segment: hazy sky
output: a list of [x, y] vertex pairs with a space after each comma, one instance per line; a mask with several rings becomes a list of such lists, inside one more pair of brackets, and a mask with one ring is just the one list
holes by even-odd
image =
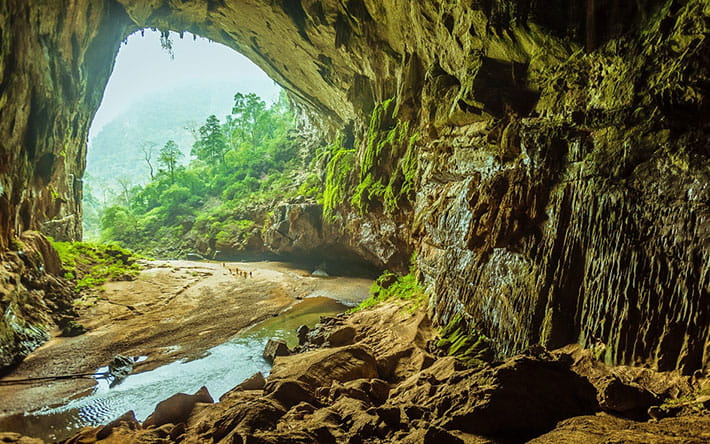
[[245, 92], [255, 92], [265, 100], [272, 101], [278, 97], [279, 87], [259, 68], [248, 59], [230, 48], [199, 37], [195, 41], [192, 34], [185, 33], [182, 40], [178, 34], [172, 33], [174, 60], [160, 44], [160, 33], [146, 30], [143, 37], [139, 31], [129, 37], [127, 43], [122, 45], [100, 107], [92, 124], [89, 140], [96, 134], [101, 127], [122, 112], [132, 101], [140, 99], [146, 93], [175, 88], [178, 84], [207, 79], [217, 82], [229, 82], [233, 90], [225, 92], [231, 96], [238, 90]]

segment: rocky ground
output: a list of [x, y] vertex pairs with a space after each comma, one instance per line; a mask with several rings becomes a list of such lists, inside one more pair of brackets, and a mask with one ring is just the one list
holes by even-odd
[[[206, 350], [227, 340], [244, 328], [278, 313], [302, 298], [317, 295], [356, 302], [366, 297], [371, 280], [352, 278], [315, 278], [307, 271], [277, 262], [226, 263], [227, 267], [220, 263], [180, 261], [154, 261], [145, 263], [146, 269], [133, 281], [108, 282], [104, 291], [97, 291], [83, 297], [78, 304], [78, 322], [88, 329], [87, 333], [72, 338], [58, 337], [59, 331], [54, 331], [55, 337], [35, 351], [0, 380], [6, 380], [93, 372], [106, 364], [117, 354], [149, 357], [136, 365], [135, 372], [145, 371], [179, 359], [199, 357]], [[92, 388], [95, 382], [91, 379], [73, 379], [26, 385], [0, 385], [0, 415], [7, 415], [36, 409], [58, 403]], [[237, 269], [252, 275], [244, 277], [232, 272]]]
[[[325, 319], [321, 327], [311, 331], [300, 353], [277, 358], [270, 376], [264, 379], [259, 373], [225, 394], [216, 404], [204, 390], [192, 395], [177, 395], [159, 404], [155, 412], [141, 425], [130, 412], [107, 426], [84, 430], [65, 443], [167, 443], [382, 443], [502, 443], [523, 442], [546, 443], [702, 443], [710, 441], [710, 396], [703, 396], [710, 388], [708, 381], [699, 373], [689, 377], [630, 367], [608, 367], [594, 358], [594, 352], [573, 345], [551, 352], [538, 347], [504, 361], [469, 370], [453, 357], [440, 356], [433, 344], [436, 332], [423, 310], [409, 310], [400, 303], [388, 303], [351, 315]], [[36, 442], [18, 436], [4, 435], [5, 442]]]

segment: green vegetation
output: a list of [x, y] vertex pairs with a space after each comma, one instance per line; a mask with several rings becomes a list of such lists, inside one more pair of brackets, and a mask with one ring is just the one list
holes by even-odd
[[465, 365], [471, 368], [478, 367], [492, 360], [492, 353], [490, 347], [490, 341], [487, 337], [468, 328], [462, 315], [458, 314], [451, 319], [440, 331], [440, 337], [436, 345], [449, 355], [454, 356]]
[[358, 177], [359, 181], [351, 198], [350, 203], [362, 214], [368, 211], [371, 204], [375, 202], [381, 202], [387, 212], [391, 213], [398, 209], [402, 200], [411, 197], [416, 177], [417, 165], [414, 153], [414, 146], [418, 138], [418, 133], [411, 134], [409, 122], [400, 120], [396, 118], [397, 109], [392, 98], [376, 106], [372, 113], [366, 137], [366, 144], [363, 154]]
[[[222, 121], [211, 114], [195, 133], [196, 137], [190, 153], [195, 157], [187, 166], [177, 163], [183, 153], [172, 139], [161, 150], [158, 160], [159, 168], [152, 181], [143, 186], [125, 188], [125, 198], [105, 210], [101, 219], [101, 240], [117, 242], [136, 251], [156, 256], [172, 257], [197, 248], [202, 250], [239, 249], [245, 247], [275, 202], [296, 194], [300, 188], [298, 178], [303, 163], [296, 144], [290, 135], [294, 119], [284, 96], [269, 108], [257, 95], [236, 93], [231, 113]], [[318, 188], [311, 179], [310, 188]]]
[[[325, 217], [330, 220], [335, 219], [335, 208], [347, 202], [362, 215], [370, 210], [371, 205], [377, 203], [390, 213], [395, 212], [405, 200], [412, 201], [418, 166], [415, 153], [415, 146], [420, 134], [411, 131], [409, 122], [398, 119], [394, 99], [389, 99], [375, 106], [371, 115], [363, 149], [359, 160], [355, 150], [342, 147], [339, 141], [327, 148], [323, 156], [327, 158], [325, 182], [323, 186], [323, 204]], [[317, 188], [311, 187], [307, 191], [316, 193]]]
[[416, 278], [414, 270], [410, 270], [408, 274], [403, 276], [399, 276], [386, 270], [373, 284], [370, 289], [368, 298], [362, 302], [355, 308], [350, 311], [353, 312], [359, 311], [373, 306], [385, 301], [394, 300], [401, 300], [410, 302], [412, 308], [418, 307], [424, 304], [427, 300], [426, 293]]
[[62, 270], [65, 278], [76, 282], [75, 289], [77, 293], [87, 289], [99, 287], [109, 280], [126, 280], [131, 279], [139, 273], [141, 268], [135, 261], [139, 258], [131, 252], [116, 245], [108, 245], [79, 242], [52, 242], [60, 257], [62, 264]]
[[350, 150], [333, 145], [327, 150], [332, 154], [327, 164], [326, 177], [323, 194], [323, 207], [324, 217], [329, 220], [334, 220], [334, 209], [343, 202], [347, 195], [347, 190], [350, 174], [353, 167], [355, 155], [355, 150]]
[[179, 149], [176, 143], [172, 140], [168, 140], [164, 146], [160, 151], [158, 161], [160, 165], [164, 167], [164, 171], [167, 171], [171, 181], [174, 183], [174, 174], [179, 161], [184, 155]]

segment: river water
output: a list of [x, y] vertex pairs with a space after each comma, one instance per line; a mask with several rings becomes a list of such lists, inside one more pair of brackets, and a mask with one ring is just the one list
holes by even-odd
[[[340, 302], [324, 297], [314, 297], [305, 299], [277, 316], [251, 327], [234, 338], [207, 351], [202, 358], [190, 361], [177, 361], [146, 372], [130, 375], [118, 385], [110, 388], [107, 381], [99, 379], [92, 394], [73, 400], [59, 407], [47, 408], [25, 414], [0, 418], [0, 431], [12, 431], [50, 441], [65, 439], [82, 427], [105, 424], [129, 410], [133, 410], [138, 420], [142, 421], [153, 411], [157, 403], [179, 392], [193, 393], [203, 386], [207, 387], [214, 400], [256, 372], [262, 372], [266, 377], [271, 367], [261, 356], [268, 338], [277, 338], [286, 340], [290, 347], [295, 346], [297, 342], [295, 330], [301, 325], [312, 327], [319, 321], [320, 316], [331, 316], [345, 311], [348, 307]], [[106, 370], [97, 368], [97, 373]]]

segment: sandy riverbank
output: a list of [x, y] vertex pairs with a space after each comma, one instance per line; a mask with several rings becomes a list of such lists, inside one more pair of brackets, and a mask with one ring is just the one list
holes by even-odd
[[[236, 277], [219, 263], [180, 261], [153, 261], [146, 263], [146, 268], [135, 281], [106, 283], [104, 291], [96, 294], [96, 303], [81, 308], [79, 322], [90, 330], [86, 334], [72, 338], [55, 337], [30, 355], [3, 380], [9, 379], [92, 372], [109, 362], [116, 354], [149, 357], [136, 366], [135, 371], [145, 371], [178, 359], [199, 357], [206, 350], [227, 340], [246, 327], [276, 314], [290, 306], [298, 299], [318, 295], [355, 303], [366, 297], [371, 280], [355, 278], [318, 278], [285, 263], [269, 262], [228, 263], [252, 274], [250, 278]], [[0, 386], [0, 415], [12, 414], [62, 403], [67, 399], [90, 390], [95, 383], [87, 378], [30, 385]]]

